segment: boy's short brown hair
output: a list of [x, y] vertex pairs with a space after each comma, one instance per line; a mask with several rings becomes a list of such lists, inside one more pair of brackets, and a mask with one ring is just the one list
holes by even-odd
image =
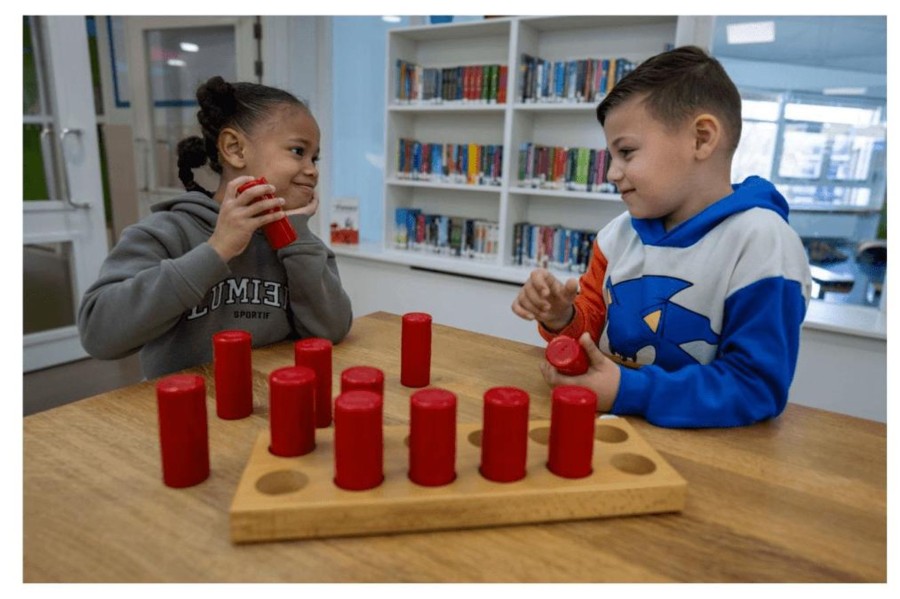
[[722, 119], [729, 144], [728, 149], [733, 153], [740, 139], [742, 126], [741, 107], [741, 97], [735, 85], [719, 62], [697, 46], [683, 46], [654, 56], [642, 63], [619, 82], [597, 107], [597, 117], [602, 127], [609, 111], [634, 95], [646, 93], [645, 105], [653, 117], [669, 126], [677, 126], [701, 112], [707, 111]]

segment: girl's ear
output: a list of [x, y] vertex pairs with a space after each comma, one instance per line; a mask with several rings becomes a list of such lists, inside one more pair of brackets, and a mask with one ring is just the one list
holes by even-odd
[[244, 157], [244, 149], [247, 141], [245, 136], [241, 132], [234, 128], [226, 127], [221, 130], [218, 139], [217, 146], [220, 158], [220, 162], [225, 163], [235, 169], [243, 169], [246, 165], [246, 161]]
[[721, 123], [718, 118], [708, 113], [704, 113], [696, 116], [692, 123], [692, 132], [694, 139], [694, 149], [695, 157], [699, 160], [704, 160], [710, 156], [722, 142], [723, 133]]

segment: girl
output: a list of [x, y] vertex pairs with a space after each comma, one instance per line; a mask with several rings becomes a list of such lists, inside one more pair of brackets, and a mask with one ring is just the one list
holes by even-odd
[[[352, 318], [350, 301], [342, 286], [333, 253], [309, 230], [308, 221], [319, 205], [314, 190], [317, 183], [320, 133], [316, 122], [306, 105], [286, 91], [251, 83], [229, 83], [215, 76], [197, 88], [198, 117], [203, 137], [189, 137], [178, 143], [178, 169], [187, 193], [153, 206], [151, 216], [126, 229], [101, 268], [99, 279], [88, 289], [79, 308], [78, 323], [82, 344], [93, 357], [113, 360], [139, 351], [144, 376], [152, 378], [212, 361], [212, 334], [228, 328], [250, 331], [255, 347], [294, 337], [322, 337], [337, 343], [348, 333]], [[297, 232], [297, 240], [276, 251], [270, 246], [260, 227], [287, 217]], [[218, 187], [213, 193], [198, 185], [191, 170], [208, 163], [221, 176]], [[239, 192], [241, 185], [264, 176], [269, 185], [256, 185]], [[278, 195], [273, 199], [258, 199], [267, 194]]]

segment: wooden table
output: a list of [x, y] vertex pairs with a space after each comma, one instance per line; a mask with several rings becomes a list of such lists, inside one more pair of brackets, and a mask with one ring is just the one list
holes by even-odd
[[[256, 404], [252, 417], [237, 421], [218, 420], [212, 396], [208, 398], [211, 477], [199, 486], [177, 490], [162, 485], [154, 382], [145, 382], [27, 417], [24, 421], [24, 581], [297, 581], [320, 582], [545, 581], [886, 581], [886, 425], [792, 404], [774, 421], [739, 429], [705, 430], [666, 430], [632, 417], [629, 421], [689, 483], [686, 508], [680, 513], [453, 531], [235, 545], [230, 542], [228, 509], [257, 433], [266, 428], [267, 373], [293, 362], [292, 344], [287, 342], [253, 351]], [[480, 422], [482, 393], [491, 386], [515, 385], [531, 393], [531, 419], [549, 419], [549, 392], [538, 371], [543, 349], [435, 324], [433, 334], [432, 385], [448, 388], [459, 395], [459, 422]], [[342, 369], [355, 365], [376, 365], [386, 371], [385, 424], [407, 424], [409, 390], [399, 385], [400, 318], [394, 314], [378, 313], [357, 319], [348, 338], [334, 349], [335, 389]], [[212, 370], [207, 366], [191, 369], [209, 378]]]

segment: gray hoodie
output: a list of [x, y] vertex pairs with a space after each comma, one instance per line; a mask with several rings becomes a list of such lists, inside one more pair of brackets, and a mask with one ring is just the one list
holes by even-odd
[[292, 338], [322, 337], [338, 343], [349, 331], [352, 319], [350, 300], [341, 285], [334, 254], [308, 228], [308, 216], [289, 216], [299, 239], [277, 252], [270, 247], [261, 229], [255, 232], [246, 250], [226, 264], [208, 243], [218, 216], [219, 204], [200, 192], [190, 192], [153, 206], [151, 216], [126, 229], [102, 266], [98, 280], [84, 294], [77, 319], [82, 343], [88, 354], [100, 359], [117, 359], [139, 351], [144, 376], [153, 378], [212, 361], [212, 335], [221, 330], [242, 329], [251, 333], [254, 348]]

